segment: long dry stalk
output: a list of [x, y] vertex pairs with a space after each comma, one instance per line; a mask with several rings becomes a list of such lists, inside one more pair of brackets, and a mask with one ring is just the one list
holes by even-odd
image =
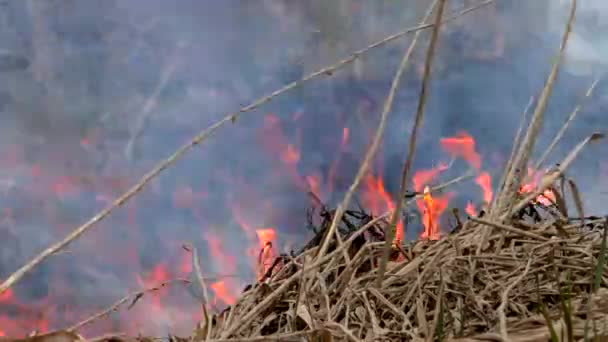
[[[524, 110], [521, 115], [519, 127], [513, 140], [513, 144], [509, 158], [505, 167], [503, 171], [501, 179], [498, 186], [499, 192], [504, 188], [507, 178], [513, 166], [512, 163], [514, 161], [514, 157], [520, 145], [520, 140], [522, 131], [524, 126], [526, 122], [528, 112], [534, 101], [534, 97], [531, 96]], [[496, 203], [496, 197], [493, 202]]]
[[[565, 133], [567, 129], [571, 123], [576, 117], [582, 108], [583, 103], [578, 103], [575, 108], [571, 113], [545, 151], [541, 156], [533, 167], [534, 170], [539, 170], [542, 165], [546, 160], [549, 155], [561, 139]], [[585, 97], [583, 101], [587, 100], [592, 96], [594, 89], [599, 81], [599, 79], [595, 79], [585, 93]]]
[[401, 216], [401, 211], [408, 184], [408, 178], [416, 148], [417, 136], [423, 118], [425, 106], [428, 96], [428, 89], [434, 56], [435, 54], [440, 27], [441, 20], [446, 2], [446, 0], [440, 0], [436, 6], [437, 10], [436, 13], [435, 24], [427, 51], [423, 75], [415, 118], [410, 135], [407, 154], [401, 175], [400, 188], [395, 208], [385, 234], [386, 237], [384, 251], [381, 258], [376, 283], [376, 287], [381, 287], [383, 280], [395, 235], [396, 226], [398, 221]]

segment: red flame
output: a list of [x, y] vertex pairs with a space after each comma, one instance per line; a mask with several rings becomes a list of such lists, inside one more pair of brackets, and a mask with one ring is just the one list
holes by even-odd
[[[155, 286], [170, 279], [169, 273], [166, 264], [160, 263], [155, 265], [151, 272], [145, 277], [137, 276], [137, 280], [142, 288], [147, 288]], [[153, 310], [161, 311], [163, 306], [162, 303], [162, 299], [167, 293], [167, 289], [160, 289], [159, 291], [155, 291], [152, 296]]]
[[276, 231], [272, 228], [267, 228], [263, 229], [257, 229], [256, 231], [261, 249], [258, 256], [257, 275], [258, 280], [261, 280], [273, 264], [275, 258], [275, 254], [274, 250], [273, 243], [275, 239]]
[[465, 132], [460, 132], [454, 137], [441, 138], [440, 142], [441, 146], [450, 154], [455, 157], [459, 157], [465, 160], [470, 164], [476, 169], [479, 170], [481, 167], [481, 157], [477, 152], [475, 148], [475, 141], [470, 135]]
[[428, 186], [433, 180], [437, 176], [448, 168], [446, 164], [440, 164], [437, 168], [433, 168], [429, 170], [420, 170], [414, 173], [413, 180], [414, 190], [417, 192], [423, 192], [423, 199], [418, 199], [416, 202], [418, 209], [422, 216], [422, 221], [424, 228], [420, 238], [427, 239], [436, 240], [440, 238], [440, 230], [439, 225], [441, 216], [443, 212], [447, 208], [451, 194], [449, 194], [433, 197]]
[[224, 281], [217, 281], [219, 282], [212, 283], [210, 286], [214, 293], [216, 297], [216, 298], [220, 299], [222, 302], [228, 305], [232, 305], [236, 303], [236, 298], [227, 287]]
[[[386, 192], [382, 177], [376, 178], [372, 174], [368, 174], [365, 179], [365, 186], [363, 194], [363, 199], [365, 206], [374, 215], [380, 215], [387, 211], [392, 211], [395, 209], [395, 205], [389, 194]], [[400, 219], [396, 227], [395, 244], [402, 240], [403, 234], [403, 223]]]
[[427, 170], [419, 170], [414, 173], [413, 180], [412, 179], [415, 192], [422, 192], [424, 188], [427, 184], [431, 183], [433, 179], [439, 175], [443, 171], [447, 170], [448, 166], [444, 164], [440, 163], [438, 167]]
[[341, 142], [342, 146], [346, 145], [348, 143], [349, 135], [349, 129], [348, 127], [344, 127], [343, 130], [342, 138]]
[[488, 204], [492, 201], [493, 195], [493, 193], [491, 183], [491, 179], [490, 175], [486, 172], [482, 172], [476, 177], [475, 181], [481, 188], [483, 192], [483, 196], [484, 202]]
[[[453, 157], [458, 157], [463, 159], [479, 172], [478, 176], [476, 177], [475, 181], [480, 187], [483, 193], [483, 199], [486, 204], [491, 203], [493, 196], [491, 176], [486, 172], [481, 170], [481, 156], [476, 150], [476, 143], [473, 137], [465, 132], [460, 132], [454, 137], [443, 138], [440, 142], [443, 149]], [[471, 206], [467, 205], [466, 211], [471, 213], [475, 212], [474, 207], [471, 202]]]
[[[528, 168], [528, 173], [527, 177], [528, 181], [522, 184], [519, 190], [520, 194], [527, 194], [535, 191], [543, 175], [543, 171], [536, 171], [531, 168]], [[556, 201], [555, 194], [549, 188], [541, 194], [536, 197], [535, 201], [543, 205], [548, 206], [552, 205]]]
[[468, 202], [465, 208], [465, 212], [468, 213], [466, 214], [472, 217], [477, 216], [477, 213], [474, 205], [472, 202]]
[[440, 237], [440, 217], [447, 207], [449, 202], [450, 194], [445, 195], [434, 198], [431, 194], [429, 187], [425, 185], [423, 200], [418, 200], [417, 203], [419, 209], [423, 217], [422, 222], [424, 226], [424, 230], [421, 236], [422, 239], [438, 240]]

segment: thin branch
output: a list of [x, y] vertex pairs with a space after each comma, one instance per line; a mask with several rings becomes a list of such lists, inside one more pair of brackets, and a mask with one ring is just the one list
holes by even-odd
[[[578, 103], [556, 135], [546, 150], [542, 155], [534, 166], [534, 171], [539, 170], [542, 165], [546, 160], [546, 159], [561, 139], [565, 133], [570, 124], [575, 118], [580, 111], [584, 103]], [[589, 99], [593, 93], [593, 91], [600, 79], [596, 79], [587, 90], [583, 102]]]
[[109, 307], [92, 316], [68, 328], [67, 331], [75, 331], [80, 329], [87, 325], [88, 325], [97, 320], [109, 315], [113, 312], [117, 311], [119, 307], [130, 301], [131, 301], [130, 307], [132, 306], [147, 293], [157, 291], [168, 286], [177, 283], [188, 284], [191, 282], [186, 279], [174, 279], [167, 281], [163, 282], [155, 286], [143, 289], [129, 294], [125, 296], [119, 300]]
[[534, 97], [531, 96], [524, 110], [521, 115], [519, 127], [513, 140], [513, 144], [510, 155], [502, 175], [501, 181], [499, 183], [499, 189], [502, 191], [506, 183], [507, 178], [506, 178], [512, 169], [515, 155], [520, 145], [521, 134], [527, 118], [527, 115], [534, 101]]
[[192, 264], [193, 268], [198, 284], [202, 290], [204, 302], [202, 307], [206, 325], [207, 333], [204, 340], [206, 341], [210, 339], [211, 335], [212, 327], [212, 320], [208, 313], [207, 305], [209, 305], [209, 298], [207, 288], [204, 277], [202, 275], [199, 258], [198, 252], [194, 244], [190, 245], [192, 256]]
[[406, 159], [401, 176], [400, 190], [397, 198], [397, 202], [389, 224], [386, 229], [385, 236], [385, 244], [383, 254], [380, 263], [376, 283], [376, 287], [381, 288], [388, 261], [391, 251], [397, 223], [400, 217], [404, 199], [407, 188], [409, 171], [410, 171], [416, 147], [417, 137], [418, 131], [421, 124], [428, 95], [428, 90], [432, 66], [433, 58], [435, 54], [439, 33], [441, 20], [446, 2], [446, 0], [440, 0], [436, 5], [437, 11], [434, 27], [427, 51], [421, 87], [415, 119], [410, 136], [408, 150]]

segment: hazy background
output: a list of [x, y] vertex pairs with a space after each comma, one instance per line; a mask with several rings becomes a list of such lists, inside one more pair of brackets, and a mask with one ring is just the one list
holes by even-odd
[[[311, 0], [307, 1], [87, 0], [12, 1], [0, 1], [0, 207], [5, 210], [0, 226], [0, 280], [35, 254], [86, 220], [137, 180], [144, 172], [210, 123], [252, 100], [394, 32], [417, 24], [430, 1]], [[295, 168], [300, 175], [327, 174], [340, 149], [340, 137], [345, 126], [350, 129], [349, 144], [343, 151], [334, 190], [323, 199], [334, 204], [352, 179], [375, 125], [393, 74], [409, 37], [383, 46], [333, 76], [312, 82], [237, 121], [167, 171], [136, 199], [70, 247], [67, 252], [53, 257], [14, 288], [19, 301], [34, 308], [52, 305], [51, 327], [73, 322], [106, 305], [142, 283], [161, 264], [175, 276], [185, 256], [179, 245], [190, 240], [200, 248], [206, 274], [238, 273], [237, 290], [251, 279], [250, 262], [242, 250], [252, 244], [239, 227], [239, 219], [254, 227], [276, 227], [281, 247], [302, 245], [311, 232], [304, 227], [310, 197], [293, 183], [292, 176], [273, 148], [286, 141], [299, 149], [299, 160]], [[497, 180], [528, 98], [539, 93], [559, 45], [570, 1], [499, 1], [448, 25], [442, 33], [415, 167], [428, 168], [448, 159], [439, 148], [438, 139], [465, 130], [477, 139], [484, 166]], [[538, 146], [542, 152], [594, 79], [604, 73], [608, 64], [608, 4], [602, 0], [582, 0], [566, 60], [553, 95]], [[397, 99], [375, 169], [384, 179], [389, 191], [395, 193], [416, 103], [427, 34], [423, 38]], [[569, 174], [579, 182], [588, 212], [606, 213], [608, 182], [608, 150], [604, 142], [585, 151]], [[165, 304], [165, 313], [137, 320], [146, 310], [130, 312], [99, 330], [122, 327], [126, 316], [137, 323], [137, 329], [160, 334], [170, 330], [187, 331], [191, 326], [184, 313], [198, 311], [193, 298], [182, 289], [180, 298]], [[549, 161], [559, 161], [579, 140], [596, 130], [606, 131], [608, 95], [602, 81]], [[459, 206], [480, 196], [475, 184], [462, 184], [452, 205]], [[210, 247], [213, 241], [220, 241], [227, 260], [219, 260]], [[477, 1], [449, 1], [451, 10], [458, 10]], [[280, 135], [267, 117], [268, 112], [279, 118]], [[13, 307], [0, 315], [24, 320]], [[23, 333], [34, 328], [25, 322], [13, 330]], [[451, 170], [455, 176], [467, 168], [462, 162]]]

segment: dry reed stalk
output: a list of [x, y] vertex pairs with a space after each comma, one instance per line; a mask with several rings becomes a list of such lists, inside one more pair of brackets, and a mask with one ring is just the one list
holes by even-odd
[[[323, 257], [336, 231], [338, 225], [341, 221], [344, 213], [348, 208], [351, 200], [361, 181], [368, 171], [371, 162], [380, 144], [384, 131], [389, 113], [392, 109], [393, 101], [401, 80], [401, 77], [405, 70], [417, 41], [418, 35], [416, 35], [403, 55], [400, 63], [393, 77], [389, 91], [384, 103], [380, 118], [380, 121], [377, 127], [371, 143], [366, 152], [356, 175], [353, 181], [340, 204], [338, 205], [329, 229], [320, 247], [318, 257]], [[426, 21], [426, 16], [422, 22]]]
[[[569, 116], [555, 136], [547, 148], [533, 167], [533, 170], [540, 170], [541, 166], [546, 160], [549, 155], [562, 138], [571, 123], [576, 117], [582, 108], [583, 104], [582, 102], [576, 105], [575, 109], [571, 112]], [[583, 101], [587, 101], [591, 97], [596, 86], [600, 79], [595, 79], [587, 90], [584, 97]]]
[[185, 284], [189, 284], [191, 282], [186, 279], [176, 279], [172, 280], [166, 281], [160, 284], [131, 293], [125, 296], [107, 308], [66, 329], [68, 331], [76, 331], [92, 323], [97, 320], [109, 315], [113, 312], [117, 311], [119, 307], [131, 301], [129, 306], [133, 306], [140, 299], [146, 294], [152, 292], [157, 291], [170, 285], [177, 283]]
[[[523, 128], [526, 122], [527, 115], [534, 101], [534, 97], [531, 96], [524, 110], [521, 115], [519, 127], [513, 140], [513, 144], [509, 158], [505, 167], [503, 171], [501, 179], [498, 186], [499, 192], [504, 188], [508, 174], [510, 174], [513, 167], [513, 163], [515, 155], [520, 145], [521, 132], [523, 132]], [[494, 203], [496, 202], [496, 198], [494, 198]]]
[[415, 153], [418, 131], [422, 121], [426, 104], [431, 71], [437, 44], [440, 27], [446, 0], [440, 0], [436, 4], [436, 12], [435, 23], [430, 41], [428, 47], [425, 62], [423, 75], [415, 118], [410, 135], [407, 154], [401, 175], [400, 188], [395, 208], [388, 226], [385, 232], [386, 237], [384, 251], [381, 259], [376, 282], [377, 287], [381, 286], [394, 239], [397, 223], [401, 215], [401, 211], [408, 184], [408, 178]]

